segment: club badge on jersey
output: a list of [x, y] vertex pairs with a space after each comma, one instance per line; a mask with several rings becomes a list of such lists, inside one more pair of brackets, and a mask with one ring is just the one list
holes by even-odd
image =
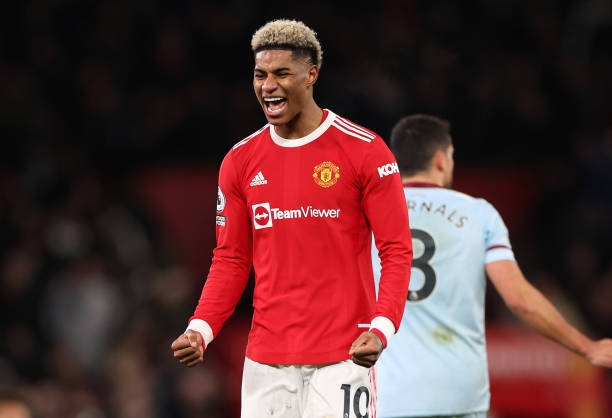
[[329, 161], [325, 161], [314, 167], [313, 179], [316, 184], [324, 188], [328, 188], [336, 184], [340, 175], [340, 169], [337, 165]]

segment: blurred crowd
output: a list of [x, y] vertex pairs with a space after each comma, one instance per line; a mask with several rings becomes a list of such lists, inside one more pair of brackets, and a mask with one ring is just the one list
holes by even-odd
[[235, 417], [234, 395], [227, 394], [226, 372], [211, 359], [205, 367], [184, 371], [170, 356], [169, 343], [183, 329], [198, 298], [202, 273], [185, 264], [146, 206], [128, 186], [129, 179], [151, 167], [218, 164], [231, 145], [266, 123], [251, 90], [252, 55], [249, 46], [251, 33], [270, 18], [295, 17], [317, 30], [324, 50], [323, 68], [314, 93], [317, 103], [387, 136], [393, 123], [408, 112], [433, 113], [449, 119], [453, 125], [457, 165], [500, 171], [519, 168], [531, 172], [539, 193], [531, 203], [527, 221], [511, 239], [527, 275], [559, 297], [593, 336], [612, 336], [612, 49], [612, 4], [607, 0], [575, 0], [524, 2], [509, 0], [452, 1], [314, 2], [276, 5], [237, 0], [218, 3], [203, 1], [31, 1], [3, 3], [0, 18], [0, 322], [0, 402], [24, 402], [38, 418]]
[[215, 365], [184, 373], [171, 357], [169, 346], [172, 337], [183, 329], [192, 309], [200, 284], [193, 282], [157, 233], [141, 205], [125, 192], [125, 187], [88, 170], [72, 172], [77, 155], [65, 155], [60, 166], [51, 162], [35, 164], [17, 175], [9, 175], [3, 179], [3, 199], [0, 219], [1, 255], [0, 301], [2, 308], [0, 351], [0, 402], [4, 393], [26, 401], [40, 417], [58, 418], [69, 417], [89, 418], [110, 417], [225, 417], [228, 406], [222, 387], [222, 375], [216, 372]]

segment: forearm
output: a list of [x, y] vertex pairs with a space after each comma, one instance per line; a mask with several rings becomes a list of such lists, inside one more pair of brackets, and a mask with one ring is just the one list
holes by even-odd
[[567, 322], [559, 312], [545, 296], [526, 280], [515, 261], [507, 260], [500, 260], [486, 264], [487, 274], [507, 305], [520, 319], [539, 333], [560, 344], [572, 351], [587, 357], [589, 352], [594, 342], [588, 338]]
[[[404, 307], [406, 303], [410, 278], [410, 270], [412, 259], [412, 248], [408, 245], [395, 247], [393, 252], [389, 251], [386, 253], [380, 252], [382, 268], [377, 302], [375, 316], [383, 316], [390, 319], [397, 330], [404, 311]], [[405, 234], [409, 237], [409, 231]]]
[[526, 280], [515, 261], [511, 260], [498, 260], [486, 264], [486, 271], [489, 277], [509, 308], [528, 325], [541, 334], [562, 345], [568, 349], [583, 356], [595, 365], [605, 367], [612, 368], [612, 339], [604, 339], [593, 341], [584, 335], [566, 321], [555, 307], [533, 286]]
[[[202, 290], [201, 296], [190, 322], [189, 328], [196, 330], [204, 336], [211, 332], [214, 339], [227, 319], [233, 312], [243, 292], [247, 282], [250, 268], [250, 260], [229, 260], [225, 257], [215, 256], [207, 280]], [[204, 321], [209, 328], [209, 330], [200, 322]], [[207, 345], [213, 339], [208, 336]], [[203, 330], [210, 331], [202, 333]]]
[[564, 346], [575, 353], [586, 356], [589, 347], [593, 342], [570, 324], [566, 321], [556, 308], [537, 289], [527, 282], [523, 286], [521, 301], [513, 304], [508, 304], [508, 306], [522, 321], [542, 335]]

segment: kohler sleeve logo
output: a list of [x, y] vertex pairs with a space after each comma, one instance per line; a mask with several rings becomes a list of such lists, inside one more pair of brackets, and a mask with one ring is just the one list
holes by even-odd
[[378, 167], [378, 173], [380, 178], [387, 176], [392, 174], [399, 173], [398, 163], [394, 162], [395, 163], [391, 163]]

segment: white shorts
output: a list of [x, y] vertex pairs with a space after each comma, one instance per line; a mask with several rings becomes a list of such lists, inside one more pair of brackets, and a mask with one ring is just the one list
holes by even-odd
[[272, 365], [259, 363], [246, 358], [243, 371], [241, 418], [260, 418], [264, 417], [283, 418], [375, 418], [375, 391], [374, 368], [369, 369], [355, 364], [350, 360], [324, 365]]
[[406, 418], [487, 418], [487, 414], [486, 410], [485, 412], [477, 412], [465, 414], [457, 415], [437, 415], [418, 416], [413, 416], [403, 417]]

